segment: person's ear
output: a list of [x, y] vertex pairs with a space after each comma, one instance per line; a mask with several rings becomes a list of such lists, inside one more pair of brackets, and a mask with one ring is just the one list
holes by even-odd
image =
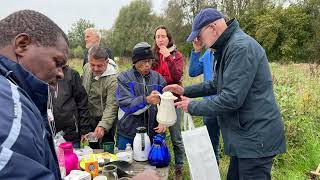
[[22, 33], [18, 34], [15, 38], [13, 44], [14, 42], [14, 50], [17, 55], [21, 57], [23, 57], [25, 52], [26, 52], [28, 48], [31, 43], [31, 39], [29, 35], [25, 33]]

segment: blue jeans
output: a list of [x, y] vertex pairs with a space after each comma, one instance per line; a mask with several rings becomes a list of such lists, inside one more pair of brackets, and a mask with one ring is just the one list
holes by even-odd
[[219, 163], [219, 148], [220, 132], [220, 128], [218, 122], [217, 117], [209, 116], [204, 116], [203, 118], [203, 122], [207, 127], [209, 135], [213, 148], [216, 158], [218, 165]]
[[175, 163], [176, 166], [181, 166], [183, 165], [184, 153], [184, 147], [182, 139], [181, 130], [182, 112], [182, 110], [177, 108], [176, 107], [177, 121], [173, 126], [169, 127], [169, 129], [171, 140], [173, 147]]
[[126, 146], [126, 144], [129, 144], [127, 143], [131, 144], [132, 149], [133, 147], [133, 139], [130, 139], [125, 137], [118, 134], [118, 149], [121, 150], [125, 150]]

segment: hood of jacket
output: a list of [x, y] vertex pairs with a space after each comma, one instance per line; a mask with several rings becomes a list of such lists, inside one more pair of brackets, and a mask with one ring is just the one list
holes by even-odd
[[114, 75], [118, 73], [118, 67], [116, 63], [111, 59], [109, 57], [108, 65], [105, 71], [104, 72], [101, 76], [97, 76], [93, 77], [97, 80], [98, 80], [102, 77], [105, 77], [110, 75]]

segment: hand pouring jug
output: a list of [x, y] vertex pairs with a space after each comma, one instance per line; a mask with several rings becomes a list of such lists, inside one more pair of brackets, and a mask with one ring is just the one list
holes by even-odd
[[176, 123], [177, 117], [174, 105], [174, 100], [178, 99], [170, 92], [168, 91], [166, 92], [164, 92], [161, 96], [159, 93], [159, 95], [161, 99], [160, 105], [157, 105], [158, 109], [157, 117], [157, 121], [161, 124], [168, 126], [168, 127], [173, 125]]

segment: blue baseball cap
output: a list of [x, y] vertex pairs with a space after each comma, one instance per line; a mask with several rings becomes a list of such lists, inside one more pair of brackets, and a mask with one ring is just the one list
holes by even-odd
[[192, 31], [188, 38], [187, 39], [189, 42], [194, 40], [198, 35], [201, 29], [207, 25], [219, 19], [224, 18], [223, 14], [222, 16], [222, 13], [215, 9], [211, 8], [207, 8], [202, 10], [196, 15], [192, 27]]

